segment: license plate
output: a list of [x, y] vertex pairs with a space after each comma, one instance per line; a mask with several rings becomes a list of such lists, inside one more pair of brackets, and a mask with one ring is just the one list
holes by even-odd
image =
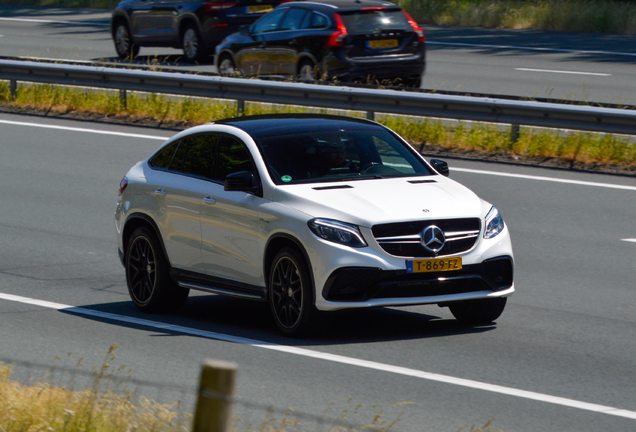
[[408, 273], [435, 272], [462, 270], [462, 257], [453, 257], [451, 258], [441, 258], [417, 260], [407, 260], [406, 263]]
[[247, 6], [247, 12], [249, 13], [253, 13], [268, 12], [274, 9], [272, 5], [253, 5], [251, 6]]
[[372, 48], [389, 48], [398, 47], [398, 40], [396, 39], [388, 39], [386, 40], [376, 40], [368, 41], [369, 47]]

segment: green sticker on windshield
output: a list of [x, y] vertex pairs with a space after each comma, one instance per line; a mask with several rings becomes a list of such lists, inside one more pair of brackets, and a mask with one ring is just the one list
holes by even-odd
[[288, 175], [284, 175], [286, 176], [282, 176], [281, 179], [284, 182], [290, 182], [292, 179], [292, 177]]

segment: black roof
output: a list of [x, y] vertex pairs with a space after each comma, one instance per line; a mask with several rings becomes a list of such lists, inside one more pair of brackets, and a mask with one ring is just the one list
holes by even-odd
[[295, 1], [282, 4], [285, 6], [302, 6], [314, 9], [325, 9], [335, 11], [335, 9], [343, 11], [352, 10], [359, 10], [364, 8], [375, 7], [398, 8], [398, 6], [391, 2], [380, 0], [297, 0]]
[[368, 120], [350, 117], [329, 115], [311, 114], [273, 114], [269, 115], [246, 116], [215, 121], [214, 124], [225, 124], [233, 126], [245, 131], [251, 136], [256, 139], [281, 135], [299, 134], [304, 132], [309, 133], [322, 131], [351, 130], [371, 129], [379, 128], [384, 129], [384, 127], [374, 122]]

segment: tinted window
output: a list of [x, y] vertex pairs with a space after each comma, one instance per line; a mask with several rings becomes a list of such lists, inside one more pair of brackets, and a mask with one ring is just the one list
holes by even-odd
[[212, 171], [213, 161], [213, 143], [215, 139], [214, 135], [205, 134], [188, 137], [183, 140], [176, 153], [170, 166], [170, 170], [200, 177], [208, 177]]
[[411, 149], [386, 130], [379, 128], [357, 128], [351, 131], [339, 128], [335, 130], [317, 130], [265, 136], [258, 140], [272, 179], [276, 184], [286, 184], [393, 177], [423, 176], [433, 174]]
[[252, 28], [251, 33], [259, 33], [275, 31], [278, 29], [279, 23], [283, 17], [283, 15], [287, 12], [288, 8], [278, 9], [264, 16], [255, 22]]
[[307, 11], [300, 9], [291, 8], [288, 13], [285, 17], [281, 26], [279, 30], [294, 30], [299, 29], [305, 15]]
[[387, 30], [396, 30], [411, 31], [413, 30], [402, 10], [362, 10], [353, 12], [345, 13], [340, 14], [343, 22], [349, 34], [355, 35], [366, 34], [371, 34], [378, 31]]
[[178, 145], [180, 141], [176, 141], [167, 146], [158, 152], [149, 162], [151, 166], [158, 168], [164, 169], [168, 169]]
[[230, 137], [224, 136], [217, 143], [215, 154], [216, 165], [214, 173], [212, 175], [212, 179], [217, 181], [224, 182], [227, 175], [233, 173], [241, 171], [247, 171], [256, 175], [255, 165], [248, 151], [242, 143]]
[[327, 17], [321, 14], [314, 12], [312, 12], [311, 19], [311, 24], [310, 22], [309, 28], [325, 28], [329, 25], [329, 21]]

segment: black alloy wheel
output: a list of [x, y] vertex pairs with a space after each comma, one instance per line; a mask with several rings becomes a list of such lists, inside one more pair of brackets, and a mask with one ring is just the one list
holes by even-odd
[[276, 324], [281, 331], [290, 336], [296, 337], [306, 333], [315, 313], [315, 307], [313, 303], [313, 286], [305, 260], [297, 250], [292, 248], [282, 248], [273, 260], [269, 277], [269, 301]]
[[506, 297], [485, 299], [465, 301], [454, 303], [449, 305], [450, 310], [457, 320], [463, 323], [476, 325], [483, 324], [488, 324], [499, 318], [503, 311], [507, 301]]
[[127, 249], [125, 265], [127, 283], [130, 296], [136, 307], [145, 312], [173, 311], [179, 309], [187, 299], [189, 291], [176, 285], [169, 276], [169, 265], [164, 255], [160, 245], [154, 233], [147, 228], [141, 227], [134, 231]]
[[182, 35], [182, 48], [184, 52], [184, 56], [187, 61], [193, 63], [201, 61], [205, 55], [206, 51], [206, 48], [200, 35], [198, 30], [194, 24], [187, 24], [184, 29]]
[[306, 82], [311, 83], [316, 81], [316, 66], [312, 61], [308, 60], [302, 60], [298, 66], [298, 75], [297, 80], [300, 82]]
[[129, 28], [124, 21], [119, 21], [114, 29], [113, 36], [115, 46], [118, 56], [122, 59], [135, 59], [139, 53], [140, 48], [133, 43]]

